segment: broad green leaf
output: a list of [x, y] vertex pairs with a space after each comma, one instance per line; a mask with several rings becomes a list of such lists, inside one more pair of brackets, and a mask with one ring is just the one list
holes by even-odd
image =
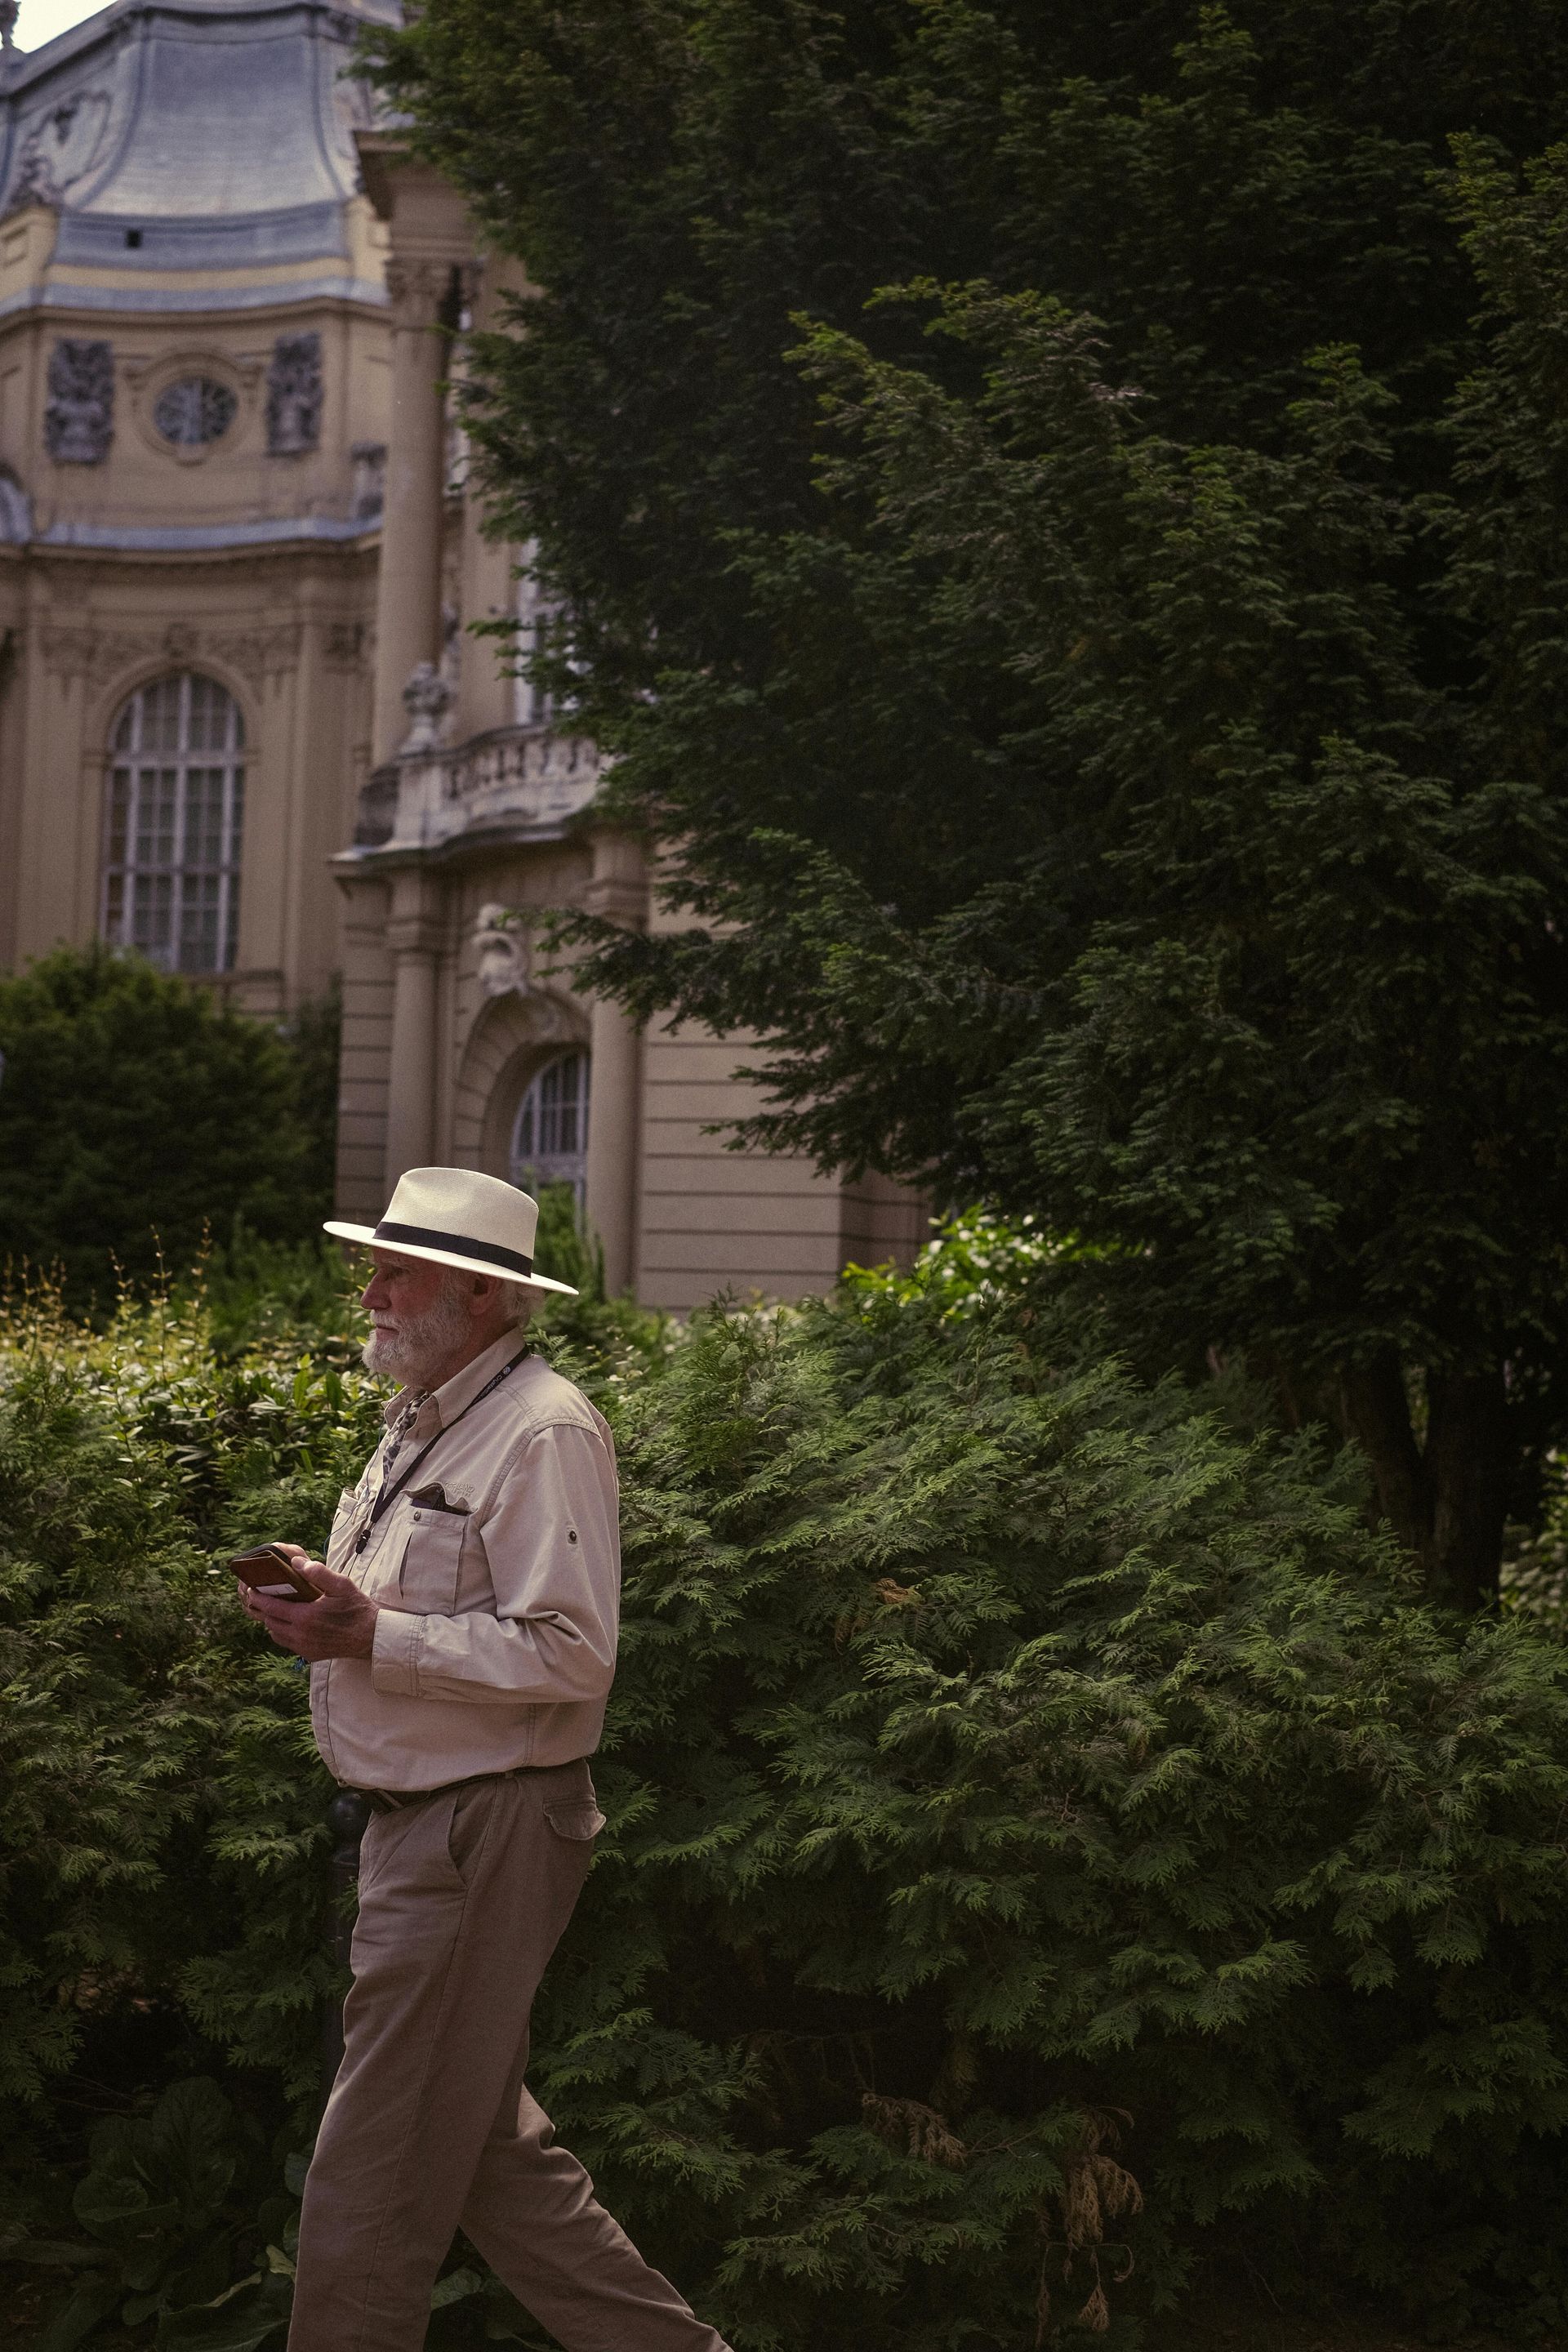
[[216, 2214], [233, 2179], [237, 2160], [235, 2113], [229, 2102], [212, 2080], [199, 2076], [174, 2085], [162, 2098], [141, 2129], [134, 2147], [137, 2160], [153, 2180], [175, 2193], [186, 2229], [195, 2231], [207, 2226]]
[[157, 2337], [158, 2352], [256, 2352], [256, 2348], [272, 2340], [288, 2324], [288, 2307], [261, 2287], [216, 2306], [200, 2307], [170, 2314], [160, 2323]]
[[114, 2310], [121, 2296], [119, 2282], [110, 2277], [97, 2275], [79, 2281], [38, 2339], [36, 2352], [71, 2352]]
[[140, 2182], [119, 2179], [92, 2172], [79, 2185], [73, 2198], [73, 2207], [79, 2221], [107, 2242], [122, 2251], [171, 2240], [182, 2219], [180, 2204], [172, 2198], [154, 2203]]
[[46, 2266], [78, 2267], [100, 2264], [112, 2258], [105, 2245], [58, 2240], [30, 2240], [23, 2238], [7, 2242], [4, 2250], [4, 2260]]
[[470, 2268], [463, 2267], [438, 2281], [432, 2292], [430, 2305], [432, 2311], [447, 2307], [480, 2292], [484, 2283], [480, 2275]]

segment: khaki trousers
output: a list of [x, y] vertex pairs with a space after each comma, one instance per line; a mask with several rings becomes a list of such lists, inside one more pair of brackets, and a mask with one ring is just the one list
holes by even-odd
[[289, 2352], [418, 2352], [425, 2342], [432, 2285], [459, 2225], [521, 2302], [572, 2352], [728, 2352], [595, 2200], [588, 2174], [553, 2138], [549, 2120], [523, 2085], [530, 2011], [537, 1985], [583, 1887], [599, 1820], [585, 1761], [489, 1782], [374, 1818], [365, 1834], [343, 2060], [328, 2103], [305, 2190]]

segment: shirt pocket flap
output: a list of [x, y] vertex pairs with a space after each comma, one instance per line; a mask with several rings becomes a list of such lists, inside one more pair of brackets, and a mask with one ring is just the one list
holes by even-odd
[[405, 1542], [398, 1570], [398, 1605], [409, 1612], [452, 1615], [457, 1604], [462, 1545], [469, 1518], [452, 1512], [420, 1510], [415, 1514]]
[[576, 1842], [592, 1840], [605, 1826], [605, 1819], [591, 1800], [576, 1798], [546, 1804], [544, 1810], [552, 1829], [559, 1835]]
[[343, 1556], [356, 1532], [357, 1489], [345, 1487], [341, 1491], [325, 1556], [325, 1563], [339, 1572], [343, 1571]]

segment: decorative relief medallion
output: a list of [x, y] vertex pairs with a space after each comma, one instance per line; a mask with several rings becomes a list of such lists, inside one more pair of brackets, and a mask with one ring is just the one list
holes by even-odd
[[106, 457], [113, 440], [114, 379], [112, 347], [108, 341], [60, 337], [56, 342], [47, 371], [48, 399], [44, 420], [45, 445], [50, 457], [58, 463], [97, 464]]
[[317, 330], [277, 338], [268, 372], [266, 407], [268, 453], [274, 455], [296, 455], [314, 449], [319, 445], [323, 396], [321, 339]]
[[[69, 191], [99, 160], [110, 115], [110, 96], [106, 89], [79, 89], [25, 118], [19, 128], [21, 143], [18, 163], [2, 208], [6, 215], [37, 204], [57, 208], [69, 198]], [[13, 1], [0, 0], [0, 31]]]

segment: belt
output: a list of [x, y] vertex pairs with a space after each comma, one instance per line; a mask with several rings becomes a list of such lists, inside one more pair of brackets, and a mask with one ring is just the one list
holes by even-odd
[[372, 1789], [356, 1789], [350, 1791], [365, 1799], [375, 1812], [389, 1812], [417, 1806], [473, 1786], [517, 1779], [536, 1771], [556, 1770], [562, 1768], [521, 1766], [503, 1771], [475, 1774], [430, 1788], [406, 1791], [394, 1791]]

